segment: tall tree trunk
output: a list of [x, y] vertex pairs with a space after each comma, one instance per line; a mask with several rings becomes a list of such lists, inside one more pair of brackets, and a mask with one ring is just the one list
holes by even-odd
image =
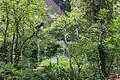
[[18, 48], [19, 44], [18, 46], [19, 42], [19, 20], [16, 14], [15, 21], [16, 32], [16, 36], [15, 49], [15, 65], [17, 65], [19, 61], [20, 53]]
[[13, 36], [11, 48], [12, 48], [11, 51], [11, 65], [13, 63], [13, 59], [14, 49], [14, 44], [15, 38], [15, 34], [14, 32]]
[[4, 58], [5, 63], [7, 63], [7, 57], [6, 59], [7, 55], [6, 57], [7, 53], [7, 49], [6, 44], [7, 38], [7, 34], [9, 23], [9, 19], [8, 14], [9, 16], [8, 7], [7, 5], [6, 8], [6, 27], [4, 35], [3, 50], [3, 52], [5, 56], [5, 60]]

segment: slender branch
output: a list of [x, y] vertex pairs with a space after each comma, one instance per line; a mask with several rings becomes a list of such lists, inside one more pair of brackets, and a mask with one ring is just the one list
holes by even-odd
[[67, 34], [66, 29], [66, 22], [65, 20], [64, 31], [64, 42], [66, 46], [66, 48], [65, 48], [67, 53], [69, 56], [69, 64], [71, 71], [72, 74], [71, 75], [73, 76], [74, 80], [75, 80], [75, 75], [74, 70], [72, 64], [72, 56], [69, 52], [68, 46], [67, 37], [66, 32]]
[[36, 30], [37, 28], [37, 31], [32, 33], [34, 34], [31, 35], [31, 36], [24, 40], [21, 46], [22, 49], [24, 45], [29, 39], [30, 39], [36, 35], [37, 35], [40, 30], [40, 29], [44, 24], [42, 21], [40, 24], [35, 27]]

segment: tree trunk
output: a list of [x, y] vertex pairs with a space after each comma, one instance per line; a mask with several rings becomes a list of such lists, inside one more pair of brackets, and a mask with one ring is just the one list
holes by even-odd
[[67, 34], [66, 29], [66, 20], [64, 23], [64, 41], [66, 48], [65, 49], [66, 53], [69, 57], [69, 66], [71, 70], [71, 76], [73, 76], [73, 79], [76, 80], [75, 74], [72, 64], [72, 56], [69, 52], [68, 46], [67, 37], [66, 32]]
[[19, 23], [20, 19], [18, 15], [17, 17], [17, 10], [14, 11], [15, 15], [15, 21], [16, 33], [15, 31], [16, 34], [15, 39], [16, 37], [15, 46], [15, 65], [18, 65], [19, 60], [20, 56], [19, 45]]
[[7, 63], [7, 57], [6, 59], [7, 55], [6, 57], [7, 53], [7, 49], [6, 45], [7, 37], [7, 33], [9, 24], [9, 20], [8, 13], [9, 15], [8, 8], [6, 5], [6, 27], [4, 35], [3, 50], [3, 52], [5, 56], [5, 60], [4, 58], [5, 63]]
[[15, 38], [15, 34], [14, 32], [13, 37], [11, 48], [12, 48], [11, 51], [11, 65], [13, 63], [13, 59], [14, 49], [14, 44]]
[[18, 28], [19, 24], [18, 21], [14, 21], [16, 22], [16, 40], [15, 45], [16, 43], [15, 48], [15, 65], [17, 65], [19, 61], [19, 55], [20, 57], [19, 52], [18, 45], [19, 33], [19, 26]]

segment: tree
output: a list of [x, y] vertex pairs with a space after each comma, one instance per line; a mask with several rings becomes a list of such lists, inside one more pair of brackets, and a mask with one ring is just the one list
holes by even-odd
[[[34, 1], [30, 0], [30, 1], [23, 0], [19, 1], [20, 0], [15, 1], [7, 0], [6, 1], [2, 0], [0, 2], [1, 6], [0, 7], [1, 7], [0, 12], [2, 13], [1, 16], [0, 14], [2, 23], [1, 26], [2, 24], [3, 28], [5, 28], [6, 25], [6, 29], [4, 29], [4, 33], [5, 31], [4, 35], [3, 50], [1, 51], [5, 51], [2, 54], [6, 55], [6, 51], [7, 52], [5, 49], [10, 50], [11, 54], [11, 62], [13, 62], [12, 60], [14, 54], [15, 56], [15, 62], [17, 65], [20, 59], [21, 54], [24, 50], [23, 49], [24, 44], [25, 46], [24, 42], [26, 41], [26, 36], [30, 36], [33, 35], [33, 30], [40, 21], [43, 20], [48, 19], [48, 21], [46, 20], [45, 23], [48, 23], [50, 19], [49, 20], [47, 16], [46, 15], [48, 10], [43, 10], [43, 7], [45, 7], [45, 5], [44, 1], [38, 0]], [[6, 43], [7, 45], [9, 40], [11, 42], [10, 45], [7, 46]], [[6, 57], [6, 59], [9, 58], [10, 54], [8, 53], [8, 55]], [[11, 48], [7, 49], [8, 46], [11, 46]], [[11, 39], [12, 36], [10, 35], [13, 35], [13, 41], [12, 38]]]
[[108, 18], [108, 22], [111, 18], [112, 20], [113, 10], [113, 5], [116, 4], [117, 0], [116, 1], [112, 0], [113, 1], [105, 0], [73, 0], [71, 1], [72, 7], [72, 8], [77, 7], [82, 9], [84, 13], [84, 18], [86, 18], [86, 19], [95, 21], [98, 20], [98, 14], [100, 11], [100, 10], [105, 8], [105, 9], [109, 10]]

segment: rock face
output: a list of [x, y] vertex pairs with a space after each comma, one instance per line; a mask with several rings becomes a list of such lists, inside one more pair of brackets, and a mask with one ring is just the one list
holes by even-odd
[[51, 11], [52, 13], [56, 13], [61, 15], [65, 15], [65, 14], [56, 3], [52, 0], [45, 0], [46, 4], [50, 7], [51, 7]]

